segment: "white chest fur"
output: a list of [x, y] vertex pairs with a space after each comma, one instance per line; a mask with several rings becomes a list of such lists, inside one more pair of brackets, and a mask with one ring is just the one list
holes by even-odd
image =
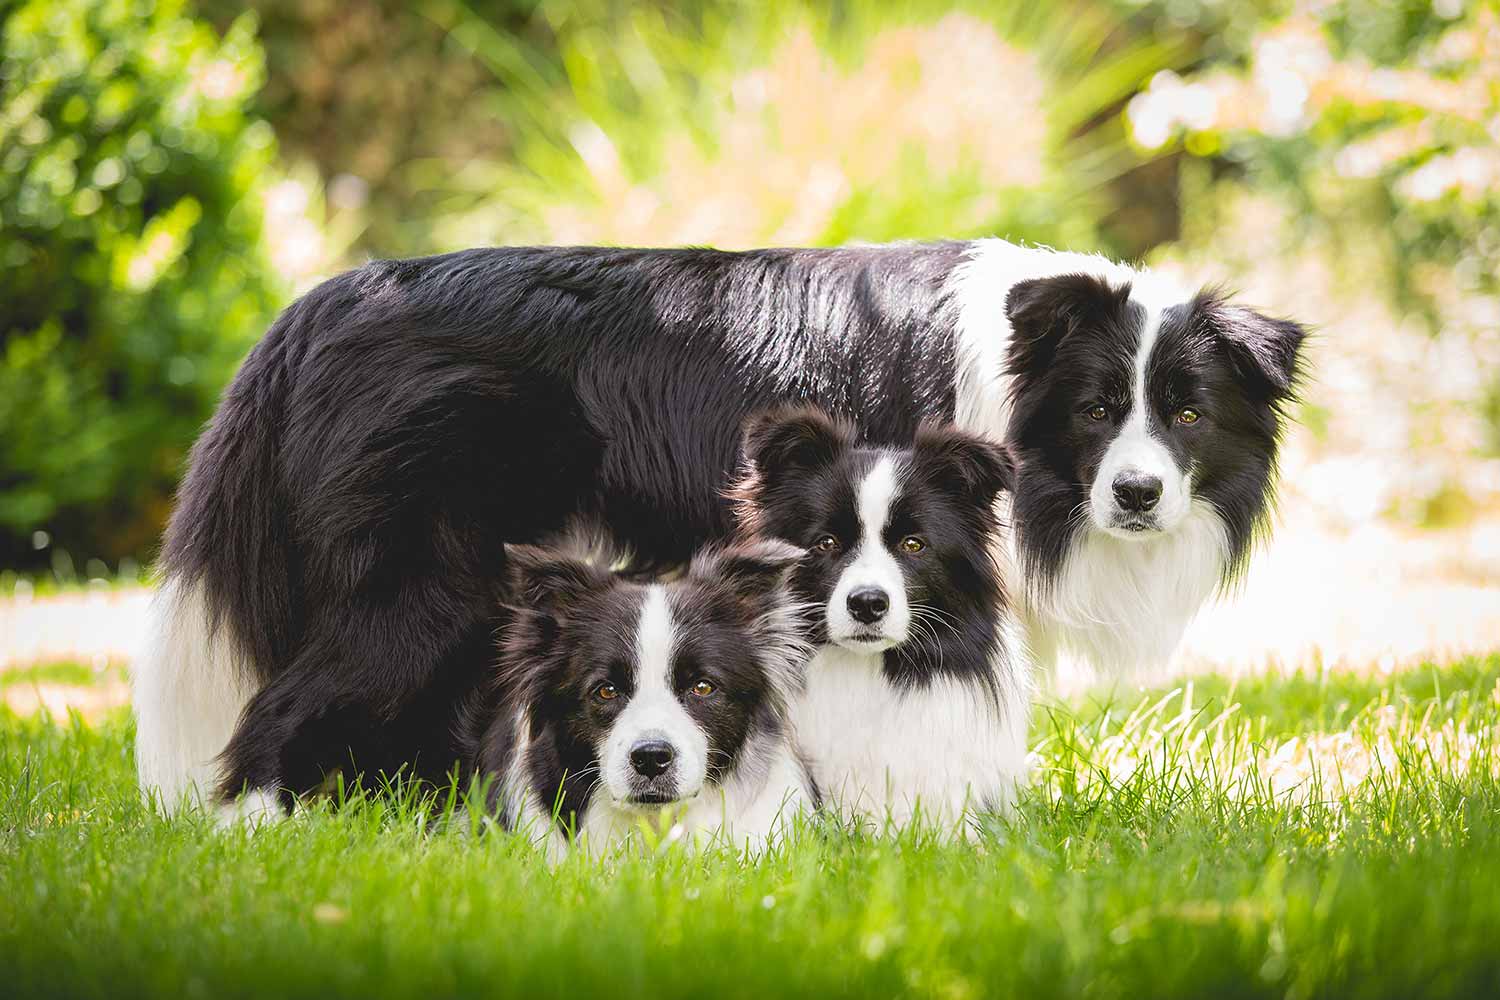
[[1052, 585], [1027, 587], [1032, 647], [1043, 661], [1062, 649], [1083, 658], [1095, 669], [1126, 673], [1158, 668], [1167, 663], [1194, 615], [1219, 584], [1228, 555], [1228, 543], [1221, 520], [1203, 505], [1195, 503], [1174, 533], [1140, 541], [1117, 539], [1089, 528], [1074, 545]]
[[1008, 809], [1026, 766], [1027, 693], [1018, 685], [1000, 685], [997, 699], [979, 685], [940, 678], [919, 689], [897, 690], [883, 677], [880, 654], [863, 654], [827, 646], [809, 663], [806, 690], [793, 707], [794, 732], [829, 808], [864, 826], [905, 825], [918, 811], [924, 819], [947, 829], [959, 824], [970, 810]]

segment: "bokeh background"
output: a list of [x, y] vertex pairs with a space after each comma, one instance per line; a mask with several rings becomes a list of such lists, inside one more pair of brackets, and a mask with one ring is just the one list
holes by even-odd
[[500, 243], [702, 244], [726, 247], [992, 235], [1114, 255], [1238, 288], [1248, 301], [1313, 324], [1312, 379], [1287, 444], [1278, 530], [1243, 585], [1195, 625], [1178, 667], [1394, 667], [1426, 656], [1500, 648], [1500, 9], [1464, 0], [1243, 3], [1229, 0], [1063, 0], [1057, 3], [508, 2], [329, 0], [0, 1], [0, 663], [81, 654], [99, 664], [125, 654], [136, 637], [150, 561], [190, 444], [240, 359], [280, 307], [321, 279], [365, 260]]

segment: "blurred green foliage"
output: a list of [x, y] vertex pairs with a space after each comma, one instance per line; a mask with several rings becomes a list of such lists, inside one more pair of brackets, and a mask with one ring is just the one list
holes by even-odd
[[1302, 214], [1306, 235], [1350, 246], [1372, 243], [1385, 250], [1379, 282], [1405, 307], [1425, 308], [1433, 325], [1442, 323], [1445, 287], [1453, 279], [1459, 293], [1500, 294], [1500, 7], [1490, 2], [1419, 2], [1415, 0], [1345, 0], [1303, 5], [1263, 18], [1234, 57], [1206, 60], [1187, 74], [1163, 73], [1131, 103], [1128, 116], [1136, 135], [1153, 155], [1177, 148], [1217, 164], [1223, 176], [1238, 186], [1278, 194]]
[[[737, 130], [764, 116], [756, 156], [807, 180], [799, 155], [845, 167], [862, 155], [833, 209], [799, 234], [804, 243], [1004, 233], [1060, 243], [1093, 244], [1134, 256], [1176, 233], [1171, 194], [1150, 181], [1126, 193], [1109, 189], [1142, 165], [1115, 111], [1160, 68], [1191, 63], [1196, 38], [1172, 23], [1135, 31], [1109, 0], [967, 5], [935, 0], [758, 3], [741, 0], [632, 3], [589, 0], [568, 3], [363, 0], [261, 0], [256, 5], [270, 75], [256, 107], [275, 127], [285, 156], [313, 162], [330, 184], [330, 202], [359, 209], [364, 227], [355, 249], [379, 256], [441, 251], [477, 243], [561, 239], [557, 216], [623, 217], [625, 191], [603, 182], [589, 153], [605, 140], [625, 182], [661, 203], [661, 218], [693, 214], [681, 203], [711, 187], [732, 190], [748, 168], [731, 142]], [[871, 117], [846, 123], [886, 137], [868, 148], [831, 128], [863, 94], [895, 100], [929, 67], [889, 58], [902, 29], [933, 30], [941, 21], [951, 28], [946, 43], [960, 53], [980, 31], [1036, 62], [1038, 89], [1005, 90], [1013, 66], [1001, 65], [988, 79], [959, 80], [975, 90], [930, 108], [930, 115], [969, 124], [973, 147], [1009, 140], [1018, 160], [1041, 158], [1047, 170], [1017, 186], [962, 149], [938, 149], [919, 121]], [[750, 229], [772, 234], [794, 207], [785, 191], [743, 190], [737, 208]], [[817, 70], [795, 101], [758, 107], [747, 90], [781, 71]], [[675, 235], [665, 223], [655, 227], [620, 224], [592, 237], [666, 241]], [[1005, 136], [1006, 119], [983, 114], [995, 108], [1043, 121], [1043, 131]], [[199, 7], [215, 24], [228, 25], [241, 7], [226, 0], [203, 0]], [[840, 82], [850, 80], [843, 104], [830, 109], [816, 87]], [[704, 225], [694, 238], [724, 244], [737, 236]], [[794, 148], [800, 129], [823, 140], [817, 150]], [[797, 64], [804, 41], [827, 66]], [[797, 119], [820, 108], [832, 120]]]
[[[1121, 254], [1137, 255], [1173, 232], [1170, 218], [1128, 228], [1107, 225], [1119, 207], [1110, 187], [1142, 164], [1115, 113], [1156, 72], [1190, 56], [1181, 31], [1134, 35], [1109, 4], [1087, 0], [969, 5], [924, 0], [760, 3], [708, 0], [690, 5], [542, 4], [533, 15], [556, 45], [556, 60], [539, 66], [528, 34], [507, 31], [479, 8], [454, 0], [432, 0], [422, 9], [493, 74], [515, 127], [514, 154], [453, 169], [444, 160], [424, 159], [410, 166], [433, 201], [425, 220], [442, 245], [504, 239], [603, 238], [612, 242], [713, 242], [735, 246], [1005, 235], [1059, 245], [1100, 245]], [[1170, 217], [1175, 209], [1167, 197], [1155, 205]]]
[[245, 110], [264, 72], [252, 16], [238, 20], [222, 38], [175, 2], [80, 1], [65, 3], [36, 2], [4, 7], [0, 83], [0, 505], [0, 560], [19, 561], [54, 537], [83, 554], [114, 558], [150, 550], [187, 449], [240, 356], [258, 335], [281, 299], [261, 250], [260, 179], [275, 160], [274, 133]]
[[[274, 126], [284, 158], [315, 165], [318, 173], [332, 181], [337, 201], [363, 209], [359, 251], [382, 256], [411, 255], [447, 249], [434, 242], [426, 217], [434, 198], [413, 162], [439, 160], [455, 172], [469, 162], [502, 160], [511, 156], [518, 119], [515, 106], [536, 96], [528, 91], [514, 93], [433, 18], [429, 0], [258, 0], [254, 4], [266, 66], [266, 84], [254, 95], [254, 112]], [[521, 59], [545, 75], [557, 64], [556, 40], [546, 18], [537, 16], [537, 0], [509, 0], [481, 4], [488, 29], [510, 38]], [[247, 8], [241, 0], [198, 0], [200, 14], [225, 31]]]

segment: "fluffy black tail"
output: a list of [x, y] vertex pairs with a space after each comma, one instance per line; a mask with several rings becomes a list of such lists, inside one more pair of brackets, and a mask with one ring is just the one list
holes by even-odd
[[299, 632], [296, 592], [299, 585], [292, 547], [292, 505], [284, 486], [282, 451], [288, 401], [299, 362], [320, 328], [341, 310], [347, 282], [337, 278], [322, 285], [286, 309], [249, 354], [221, 400], [214, 417], [197, 442], [165, 536], [161, 564], [165, 580], [182, 590], [199, 589], [214, 633], [225, 629], [242, 650], [247, 679], [263, 683], [286, 665]]
[[170, 812], [189, 802], [210, 803], [220, 776], [219, 759], [244, 709], [257, 690], [286, 663], [299, 629], [294, 595], [298, 585], [289, 534], [291, 511], [279, 472], [286, 403], [297, 362], [330, 296], [321, 288], [285, 311], [246, 360], [197, 443], [163, 544], [161, 587], [153, 605], [147, 642], [132, 663], [131, 677], [137, 726], [136, 760], [142, 796]]

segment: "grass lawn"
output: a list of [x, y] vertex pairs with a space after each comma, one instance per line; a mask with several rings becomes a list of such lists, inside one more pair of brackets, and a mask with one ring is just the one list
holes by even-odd
[[167, 822], [148, 815], [135, 798], [128, 717], [120, 710], [97, 726], [0, 714], [0, 996], [452, 995], [718, 997], [838, 996], [1475, 997], [1500, 995], [1500, 655], [1381, 678], [1343, 676], [1231, 684], [1215, 679], [1109, 703], [1093, 697], [1037, 710], [1035, 784], [1015, 817], [990, 829], [978, 845], [944, 844], [929, 837], [863, 838], [817, 829], [752, 865], [732, 856], [664, 852], [603, 862], [572, 859], [552, 871], [516, 838], [485, 832], [460, 804], [435, 821], [408, 801], [375, 798], [337, 810], [322, 805], [258, 833], [216, 831], [199, 817]]

